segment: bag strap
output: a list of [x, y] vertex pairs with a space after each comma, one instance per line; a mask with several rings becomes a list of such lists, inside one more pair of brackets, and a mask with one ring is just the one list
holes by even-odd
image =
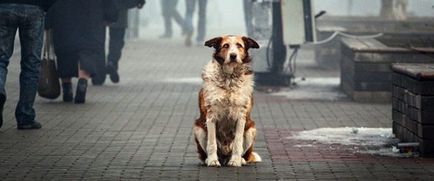
[[43, 52], [43, 59], [48, 59], [49, 57], [49, 48], [48, 41], [49, 43], [48, 38], [49, 40], [48, 35], [49, 34], [48, 31], [50, 30], [44, 30], [44, 37]]
[[54, 53], [52, 49], [53, 44], [52, 41], [52, 31], [50, 30], [44, 30], [44, 39], [43, 54], [43, 58], [49, 60], [53, 60], [54, 56]]

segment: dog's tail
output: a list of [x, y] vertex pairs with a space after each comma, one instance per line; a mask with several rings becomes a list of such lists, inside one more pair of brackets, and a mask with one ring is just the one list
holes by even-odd
[[261, 162], [262, 160], [262, 159], [259, 155], [259, 154], [255, 152], [251, 152], [250, 156], [249, 156], [247, 161], [248, 163]]

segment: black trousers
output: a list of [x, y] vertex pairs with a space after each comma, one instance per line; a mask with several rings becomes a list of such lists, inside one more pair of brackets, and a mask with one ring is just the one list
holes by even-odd
[[118, 63], [120, 59], [122, 54], [122, 50], [125, 44], [125, 40], [124, 40], [126, 29], [127, 28], [111, 28], [110, 26], [109, 31], [109, 37], [110, 35], [109, 44], [109, 51], [107, 60], [110, 65], [110, 63], [115, 66], [116, 70], [118, 67]]

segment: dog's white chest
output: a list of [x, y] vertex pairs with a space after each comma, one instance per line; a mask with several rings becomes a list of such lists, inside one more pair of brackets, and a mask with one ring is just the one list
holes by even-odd
[[239, 94], [231, 92], [225, 92], [227, 93], [222, 93], [224, 94], [221, 99], [217, 99], [211, 100], [211, 104], [223, 107], [232, 108], [237, 108], [235, 107], [246, 105], [248, 101], [249, 100]]
[[206, 90], [207, 94], [205, 100], [207, 105], [210, 106], [214, 114], [218, 115], [218, 117], [225, 117], [233, 119], [237, 119], [238, 115], [245, 113], [246, 106], [250, 104], [250, 97], [252, 94], [252, 88], [245, 88], [241, 87], [237, 88], [233, 88], [228, 90], [218, 87], [213, 87], [213, 88]]
[[251, 98], [253, 91], [253, 75], [246, 75], [241, 72], [239, 74], [235, 75], [228, 76], [223, 74], [217, 64], [213, 64], [211, 61], [205, 68], [202, 77], [204, 81], [203, 87], [204, 91], [205, 105], [212, 111], [210, 111], [213, 117], [222, 118], [226, 118], [232, 120], [237, 120], [245, 113], [247, 108], [251, 102]]

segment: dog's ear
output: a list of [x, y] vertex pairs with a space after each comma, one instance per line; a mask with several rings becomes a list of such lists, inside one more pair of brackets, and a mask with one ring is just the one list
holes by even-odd
[[260, 48], [259, 44], [254, 40], [248, 37], [243, 36], [242, 39], [243, 40], [245, 45], [247, 49], [250, 48]]
[[218, 49], [220, 46], [220, 44], [223, 39], [222, 37], [216, 37], [211, 39], [207, 41], [206, 41], [204, 45], [210, 47], [215, 47], [213, 48]]

